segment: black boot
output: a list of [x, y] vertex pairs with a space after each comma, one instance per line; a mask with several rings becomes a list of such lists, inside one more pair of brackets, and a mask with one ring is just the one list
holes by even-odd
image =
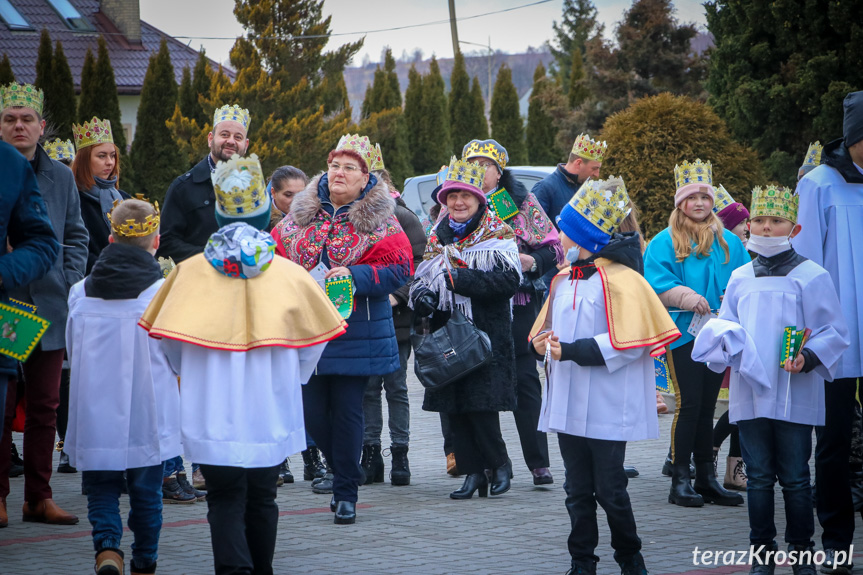
[[293, 474], [289, 466], [289, 459], [285, 459], [279, 466], [279, 479], [276, 486], [280, 486], [286, 483], [294, 483], [295, 479]]
[[643, 558], [640, 552], [635, 553], [635, 554], [620, 558], [615, 557], [621, 569], [621, 575], [648, 575], [648, 572], [645, 566]]
[[571, 563], [571, 569], [564, 575], [596, 575], [596, 561], [577, 561], [573, 560]]
[[771, 546], [766, 544], [763, 549], [760, 549], [761, 546], [755, 546], [755, 551], [753, 555], [749, 575], [774, 575], [776, 565], [775, 558], [775, 554], [778, 550], [778, 546], [774, 544]]
[[303, 475], [303, 479], [307, 481], [311, 481], [315, 479], [322, 478], [326, 473], [326, 467], [321, 460], [320, 452], [316, 446], [312, 446], [301, 452], [304, 464]]
[[487, 497], [489, 484], [486, 474], [484, 473], [474, 473], [467, 475], [461, 488], [451, 493], [449, 498], [456, 499], [470, 499], [475, 491], [479, 490], [479, 497]]
[[[661, 471], [662, 475], [669, 477], [673, 476], [672, 475], [672, 466], [671, 451], [671, 447], [669, 447], [669, 450]], [[694, 463], [691, 459], [690, 464], [690, 476], [695, 475], [695, 468]]]
[[361, 463], [362, 468], [365, 474], [365, 478], [364, 485], [368, 485], [374, 483], [380, 483], [384, 482], [384, 464], [380, 445], [366, 444], [363, 448]]
[[395, 444], [390, 447], [392, 458], [392, 466], [390, 476], [392, 486], [405, 486], [410, 485], [411, 474], [409, 466], [408, 455], [408, 446], [403, 444]]
[[354, 524], [356, 520], [356, 502], [338, 501], [336, 505], [334, 520], [334, 524]]
[[510, 480], [512, 476], [511, 467], [505, 464], [493, 470], [492, 469], [491, 492], [492, 495], [498, 495], [508, 492], [511, 486], [511, 482]]
[[672, 481], [668, 501], [670, 503], [685, 507], [701, 507], [705, 504], [702, 496], [695, 492], [690, 483], [691, 476], [688, 462], [672, 464]]
[[23, 459], [19, 455], [14, 441], [11, 445], [11, 452], [9, 478], [21, 476], [24, 472]]
[[794, 552], [797, 556], [797, 561], [792, 566], [793, 575], [817, 575], [817, 569], [812, 558], [815, 551], [813, 546], [795, 545], [789, 545], [789, 553]]
[[700, 494], [704, 502], [709, 503], [726, 506], [734, 506], [743, 504], [743, 498], [739, 493], [735, 493], [727, 490], [719, 483], [715, 475], [712, 461], [696, 463], [696, 473], [694, 485], [694, 489], [696, 493]]
[[327, 465], [324, 476], [313, 480], [311, 485], [313, 493], [324, 494], [333, 494], [333, 479], [334, 477], [333, 472], [329, 465]]

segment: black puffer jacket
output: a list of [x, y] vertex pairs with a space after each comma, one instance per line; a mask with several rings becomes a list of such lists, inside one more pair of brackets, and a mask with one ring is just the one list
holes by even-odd
[[[414, 269], [422, 262], [427, 240], [423, 227], [419, 219], [406, 205], [400, 197], [396, 199], [395, 215], [412, 246]], [[400, 303], [393, 307], [393, 319], [397, 342], [402, 343], [409, 340], [411, 323], [413, 318], [413, 313], [408, 304], [410, 287], [413, 279], [412, 277], [408, 282], [391, 295]]]

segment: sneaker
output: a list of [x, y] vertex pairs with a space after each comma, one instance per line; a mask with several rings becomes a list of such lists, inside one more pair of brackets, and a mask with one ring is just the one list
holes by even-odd
[[[853, 568], [853, 564], [847, 550], [824, 549], [826, 557], [824, 562], [820, 568], [821, 573], [829, 575], [851, 575]], [[840, 554], [839, 560], [837, 562], [837, 554]]]
[[200, 469], [200, 468], [193, 472], [192, 480], [192, 484], [194, 488], [199, 490], [206, 491], [207, 487], [205, 479]]
[[163, 485], [162, 489], [163, 497], [163, 503], [174, 504], [190, 504], [195, 503], [198, 499], [195, 494], [185, 491], [179, 482], [178, 477], [172, 476], [163, 479]]

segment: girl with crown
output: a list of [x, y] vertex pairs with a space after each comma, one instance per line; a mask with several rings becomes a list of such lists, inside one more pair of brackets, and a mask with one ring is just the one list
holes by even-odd
[[[694, 336], [701, 317], [714, 313], [719, 307], [721, 298], [732, 272], [750, 260], [740, 239], [724, 227], [722, 222], [712, 210], [715, 199], [711, 164], [698, 159], [692, 164], [685, 162], [675, 168], [676, 191], [674, 208], [669, 219], [669, 226], [652, 239], [645, 254], [645, 277], [673, 316], [682, 337], [669, 346], [668, 363], [678, 405], [672, 426], [671, 451], [672, 483], [668, 502], [687, 507], [702, 507], [705, 502], [723, 505], [738, 505], [744, 503], [741, 495], [726, 490], [718, 483], [713, 463], [713, 415], [723, 376], [710, 371], [705, 364], [693, 361], [691, 357]], [[694, 453], [695, 477], [694, 489], [690, 482], [690, 458]]]

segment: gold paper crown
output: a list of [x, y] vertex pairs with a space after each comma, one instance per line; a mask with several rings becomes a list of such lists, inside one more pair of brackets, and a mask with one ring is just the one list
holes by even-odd
[[250, 115], [248, 110], [241, 108], [238, 104], [232, 105], [225, 105], [215, 110], [213, 122], [213, 129], [219, 122], [231, 120], [238, 122], [248, 131], [250, 123]]
[[816, 167], [821, 164], [821, 159], [823, 147], [820, 143], [820, 140], [810, 144], [805, 157], [803, 164], [805, 166], [810, 165]]
[[[619, 228], [622, 220], [631, 212], [630, 201], [622, 178], [613, 176], [605, 180], [589, 180], [583, 184], [571, 199], [569, 205], [585, 218], [607, 235], [611, 235]], [[614, 189], [603, 189], [609, 185]]]
[[151, 203], [141, 194], [136, 194], [135, 199], [146, 202], [154, 207], [155, 213], [147, 216], [144, 222], [137, 222], [133, 219], [127, 219], [123, 222], [114, 222], [112, 218], [112, 214], [115, 209], [126, 200], [114, 200], [112, 211], [107, 214], [113, 232], [120, 236], [129, 237], [143, 237], [148, 236], [154, 233], [159, 229], [160, 221], [160, 213], [157, 201]]
[[684, 161], [679, 165], [675, 165], [674, 172], [676, 189], [679, 189], [686, 185], [693, 184], [703, 184], [711, 186], [713, 181], [712, 174], [712, 165], [710, 161], [702, 162], [699, 158], [693, 163]]
[[67, 160], [73, 160], [75, 156], [76, 152], [74, 145], [71, 140], [60, 140], [58, 137], [44, 144], [44, 149], [52, 159], [60, 161]]
[[475, 188], [482, 193], [482, 186], [487, 167], [482, 166], [477, 162], [469, 162], [465, 159], [460, 160], [452, 156], [447, 172], [444, 184], [448, 181], [463, 183]]
[[262, 207], [269, 209], [263, 172], [258, 158], [254, 153], [244, 159], [235, 153], [229, 161], [218, 163], [212, 178], [216, 199], [216, 209], [228, 217], [241, 217], [253, 215], [261, 211]]
[[374, 150], [374, 155], [372, 163], [370, 167], [370, 171], [378, 171], [386, 169], [384, 163], [382, 156], [380, 145], [376, 142]]
[[12, 107], [25, 107], [33, 109], [40, 115], [42, 114], [44, 105], [44, 96], [43, 91], [30, 84], [20, 84], [13, 82], [1, 88], [0, 89], [0, 100], [2, 100], [2, 104], [0, 104], [0, 110], [4, 110]]
[[85, 122], [81, 125], [72, 124], [73, 136], [76, 148], [79, 151], [83, 148], [94, 145], [106, 143], [114, 143], [109, 120], [103, 120], [93, 117], [91, 122]]
[[715, 200], [713, 208], [713, 213], [718, 213], [735, 202], [734, 200], [727, 190], [720, 184], [715, 189]]
[[475, 157], [484, 157], [490, 159], [496, 163], [502, 170], [505, 169], [509, 159], [506, 149], [493, 139], [486, 140], [472, 140], [463, 148], [462, 159], [465, 160]]
[[576, 139], [572, 148], [571, 153], [588, 160], [602, 162], [607, 149], [607, 143], [604, 141], [595, 141], [586, 134], [580, 134]]
[[375, 155], [375, 150], [372, 146], [369, 138], [365, 136], [346, 134], [341, 137], [336, 147], [335, 151], [351, 151], [359, 155], [365, 162], [370, 172], [373, 168]]
[[752, 190], [752, 200], [750, 214], [750, 218], [763, 217], [780, 217], [796, 223], [798, 210], [799, 196], [792, 190], [784, 187], [772, 185], [769, 185], [762, 189], [759, 185]]

